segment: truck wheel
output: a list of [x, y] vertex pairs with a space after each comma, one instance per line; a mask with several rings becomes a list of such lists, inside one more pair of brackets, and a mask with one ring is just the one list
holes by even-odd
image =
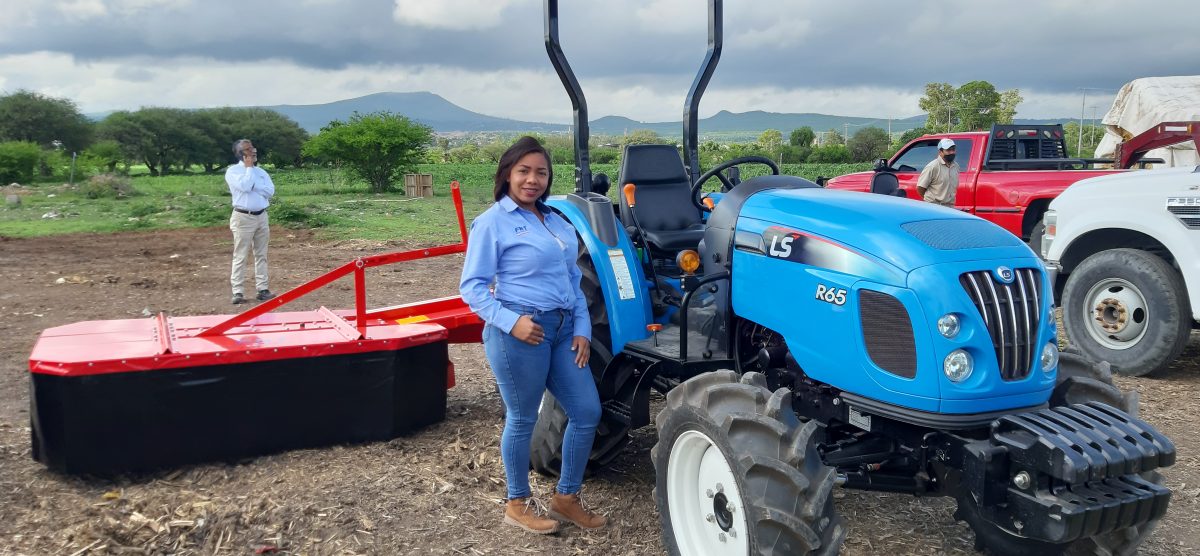
[[[1000, 528], [982, 516], [970, 496], [959, 495], [959, 505], [955, 517], [968, 523], [976, 534], [976, 549], [999, 555], [1018, 554], [1033, 556], [1064, 554], [1078, 555], [1115, 556], [1135, 554], [1143, 541], [1157, 525], [1157, 520], [1060, 545], [1051, 544], [1018, 537]], [[1061, 354], [1056, 384], [1049, 401], [1051, 408], [1095, 400], [1123, 410], [1133, 416], [1137, 416], [1137, 397], [1135, 393], [1124, 394], [1113, 384], [1110, 366], [1104, 362], [1096, 363], [1073, 349]], [[1164, 483], [1161, 475], [1152, 470], [1141, 475], [1145, 479], [1158, 484]]]
[[824, 435], [824, 427], [815, 421], [801, 422], [792, 409], [792, 393], [787, 387], [771, 392], [762, 373], [746, 373], [740, 381], [733, 370], [700, 374], [669, 391], [665, 407], [656, 417], [659, 440], [650, 454], [656, 469], [656, 500], [666, 547], [671, 555], [837, 554], [847, 532], [843, 521], [832, 504], [835, 471], [822, 463], [816, 447]]
[[1085, 259], [1067, 278], [1062, 299], [1064, 327], [1070, 342], [1092, 359], [1110, 362], [1115, 371], [1123, 375], [1141, 376], [1166, 368], [1186, 347], [1192, 322], [1186, 288], [1179, 273], [1163, 259], [1148, 252], [1135, 249], [1114, 249], [1100, 252]]
[[1041, 248], [1042, 240], [1045, 234], [1045, 224], [1044, 220], [1039, 220], [1031, 230], [1028, 241], [1028, 245], [1039, 258], [1041, 257]]
[[[560, 474], [562, 463], [562, 444], [568, 420], [563, 408], [550, 393], [546, 392], [541, 403], [538, 420], [531, 435], [530, 460], [531, 468], [539, 474], [549, 477], [556, 477]], [[593, 377], [598, 377], [612, 359], [611, 342], [606, 309], [598, 275], [586, 248], [581, 240], [577, 262], [582, 272], [580, 287], [587, 299], [593, 330], [589, 363]], [[587, 466], [588, 472], [593, 472], [611, 463], [629, 442], [630, 425], [603, 411]]]

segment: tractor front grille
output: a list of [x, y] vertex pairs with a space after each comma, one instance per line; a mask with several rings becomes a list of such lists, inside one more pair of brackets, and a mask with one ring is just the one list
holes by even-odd
[[1012, 271], [1012, 280], [1006, 283], [995, 277], [992, 271], [977, 271], [965, 273], [960, 276], [960, 282], [978, 310], [988, 328], [1002, 378], [1006, 380], [1018, 380], [1027, 377], [1034, 366], [1034, 360], [1040, 353], [1037, 339], [1040, 317], [1040, 273], [1034, 268], [1021, 268]]
[[859, 292], [859, 310], [864, 342], [869, 356], [875, 364], [885, 371], [906, 378], [913, 378], [916, 374], [917, 360], [912, 322], [903, 304], [893, 296], [880, 292], [864, 289]]

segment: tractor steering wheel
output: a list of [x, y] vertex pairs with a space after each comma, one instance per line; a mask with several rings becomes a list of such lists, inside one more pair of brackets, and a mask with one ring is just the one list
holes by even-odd
[[703, 211], [710, 210], [701, 203], [699, 194], [704, 183], [715, 176], [723, 183], [722, 190], [726, 192], [735, 187], [722, 172], [732, 167], [748, 163], [764, 164], [771, 169], [773, 175], [779, 175], [780, 171], [777, 165], [768, 158], [760, 156], [747, 156], [733, 159], [721, 163], [699, 176], [692, 186], [691, 191], [691, 200], [694, 206]]

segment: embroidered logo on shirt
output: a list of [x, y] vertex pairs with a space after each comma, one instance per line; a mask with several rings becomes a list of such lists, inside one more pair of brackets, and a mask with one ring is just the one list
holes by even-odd
[[530, 232], [527, 226], [518, 226], [514, 228], [514, 233], [519, 236], [520, 235], [524, 235]]

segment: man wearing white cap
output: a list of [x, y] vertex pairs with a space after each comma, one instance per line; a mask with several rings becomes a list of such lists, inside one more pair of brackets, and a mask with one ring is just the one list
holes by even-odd
[[916, 190], [925, 201], [949, 207], [954, 208], [960, 168], [955, 161], [956, 147], [954, 141], [948, 138], [942, 138], [938, 144], [938, 157], [929, 162], [922, 171], [916, 185]]

